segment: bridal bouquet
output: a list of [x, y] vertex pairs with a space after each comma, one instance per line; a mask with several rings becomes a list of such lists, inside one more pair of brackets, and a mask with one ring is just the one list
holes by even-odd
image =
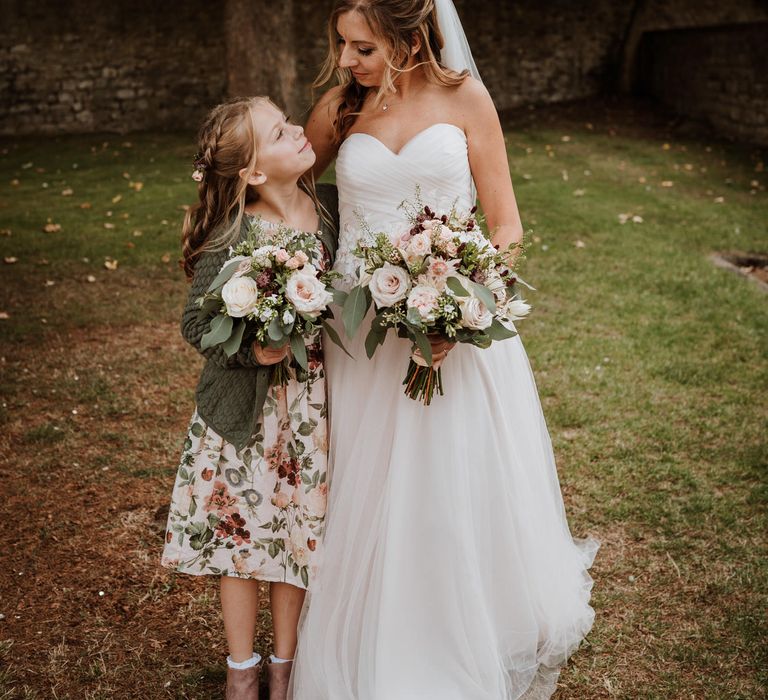
[[412, 340], [413, 350], [404, 383], [407, 396], [429, 406], [435, 390], [443, 394], [441, 371], [433, 367], [430, 338], [439, 337], [452, 342], [469, 343], [485, 349], [495, 340], [499, 341], [517, 335], [512, 322], [525, 317], [531, 307], [519, 295], [519, 284], [527, 286], [508, 265], [509, 254], [522, 244], [513, 244], [506, 252], [496, 249], [481, 229], [475, 215], [476, 207], [464, 215], [454, 208], [448, 214], [439, 214], [419, 201], [415, 204], [402, 203], [411, 227], [394, 238], [386, 233], [368, 231], [353, 253], [360, 261], [358, 284], [352, 288], [344, 301], [342, 316], [347, 334], [353, 336], [372, 304], [376, 305], [376, 313], [365, 341], [366, 351], [369, 359], [384, 341], [389, 328], [394, 328], [398, 336]]
[[[275, 232], [264, 233], [257, 218], [250, 223], [247, 237], [235, 247], [230, 248], [229, 257], [203, 296], [197, 299], [201, 318], [214, 314], [208, 331], [201, 339], [201, 349], [220, 345], [227, 356], [233, 356], [240, 348], [244, 337], [278, 348], [290, 342], [292, 354], [299, 366], [306, 371], [308, 367], [306, 341], [314, 338], [323, 326], [333, 341], [341, 345], [338, 335], [326, 320], [333, 317], [329, 305], [335, 296], [331, 283], [340, 275], [326, 269], [321, 242], [315, 234], [280, 226]], [[288, 363], [284, 362], [275, 367], [274, 384], [286, 384]]]

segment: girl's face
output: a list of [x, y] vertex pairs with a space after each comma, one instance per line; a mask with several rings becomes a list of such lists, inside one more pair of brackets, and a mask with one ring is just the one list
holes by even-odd
[[336, 28], [339, 51], [339, 67], [349, 69], [358, 83], [365, 87], [377, 87], [381, 85], [386, 65], [385, 55], [386, 47], [373, 33], [363, 15], [355, 11], [351, 11], [341, 15], [338, 19]]
[[304, 135], [303, 127], [292, 123], [282, 112], [269, 103], [254, 106], [254, 118], [257, 140], [257, 153], [256, 172], [249, 177], [256, 179], [251, 184], [259, 185], [269, 180], [276, 182], [287, 182], [296, 180], [314, 164], [316, 156], [309, 141]]

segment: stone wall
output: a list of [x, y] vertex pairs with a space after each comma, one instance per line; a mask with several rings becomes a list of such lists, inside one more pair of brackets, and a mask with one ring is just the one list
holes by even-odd
[[[204, 111], [228, 94], [269, 94], [300, 120], [311, 103], [311, 85], [327, 52], [326, 20], [333, 0], [223, 0], [218, 3], [170, 0], [158, 5], [145, 0], [110, 4], [79, 0], [59, 4], [51, 0], [0, 0], [0, 133], [184, 128], [198, 123]], [[643, 35], [651, 31], [768, 21], [768, 2], [759, 0], [455, 0], [479, 68], [499, 109], [584, 98], [618, 89], [632, 90], [637, 81], [637, 58]]]
[[74, 0], [65, 3], [0, 0], [0, 133], [43, 133], [140, 130], [148, 128], [181, 127], [197, 123], [207, 106], [220, 100], [226, 92], [225, 51], [222, 15], [214, 3], [196, 0], [180, 3], [156, 3], [148, 0], [108, 3]]
[[736, 139], [744, 139], [768, 145], [768, 53], [765, 49], [768, 35], [768, 23], [751, 25], [739, 25], [695, 31], [689, 30], [646, 33], [638, 55], [639, 90], [661, 101], [679, 113], [708, 122], [719, 131]]

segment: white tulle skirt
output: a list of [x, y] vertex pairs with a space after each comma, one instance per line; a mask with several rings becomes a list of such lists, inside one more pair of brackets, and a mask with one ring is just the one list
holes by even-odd
[[293, 700], [504, 700], [549, 698], [554, 692], [559, 669], [593, 626], [594, 612], [589, 604], [592, 580], [588, 572], [600, 543], [594, 539], [574, 540], [569, 531], [550, 441], [528, 359], [519, 336], [482, 350], [461, 344], [452, 350], [443, 366], [444, 394], [427, 407], [404, 396], [402, 384], [411, 346], [391, 333], [371, 361], [366, 358], [362, 332], [346, 345], [357, 359], [351, 360], [331, 342], [325, 344], [331, 427], [330, 458], [332, 470], [323, 567], [310, 590], [303, 612], [291, 691]]

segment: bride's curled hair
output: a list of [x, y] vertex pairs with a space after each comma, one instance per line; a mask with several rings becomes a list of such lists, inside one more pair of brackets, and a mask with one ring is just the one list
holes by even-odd
[[435, 0], [336, 0], [330, 16], [328, 26], [329, 52], [314, 87], [324, 86], [335, 76], [341, 88], [341, 98], [334, 121], [334, 136], [339, 143], [344, 138], [359, 114], [369, 91], [373, 89], [359, 85], [355, 80], [350, 70], [339, 67], [340, 52], [336, 27], [339, 17], [353, 11], [361, 14], [374, 34], [382, 40], [388, 50], [384, 75], [376, 97], [376, 107], [389, 94], [395, 92], [395, 79], [407, 69], [415, 36], [419, 38], [420, 47], [415, 56], [415, 67], [422, 67], [428, 80], [436, 84], [454, 86], [461, 84], [468, 72], [459, 73], [444, 66], [441, 61], [444, 40], [439, 28]]

